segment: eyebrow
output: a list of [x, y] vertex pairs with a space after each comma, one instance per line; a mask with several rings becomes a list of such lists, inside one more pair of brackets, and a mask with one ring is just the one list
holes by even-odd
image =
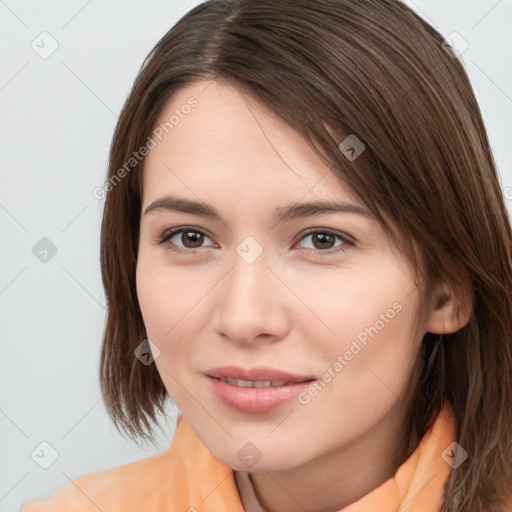
[[[276, 208], [273, 216], [276, 223], [297, 219], [305, 218], [328, 213], [348, 213], [361, 215], [368, 218], [374, 218], [370, 211], [362, 207], [348, 202], [326, 201], [313, 201], [315, 202], [299, 203]], [[198, 215], [215, 219], [225, 224], [225, 222], [218, 210], [212, 206], [205, 203], [170, 195], [158, 199], [151, 203], [144, 211], [144, 215], [154, 212], [164, 210], [174, 211]]]

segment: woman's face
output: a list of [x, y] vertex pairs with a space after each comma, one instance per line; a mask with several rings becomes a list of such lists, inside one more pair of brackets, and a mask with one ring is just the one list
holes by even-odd
[[[375, 433], [396, 423], [425, 328], [414, 334], [412, 329], [419, 304], [419, 293], [406, 260], [392, 247], [380, 225], [327, 168], [299, 135], [255, 100], [242, 95], [237, 89], [214, 82], [197, 82], [179, 91], [161, 114], [144, 166], [142, 211], [137, 271], [137, 293], [148, 337], [160, 352], [155, 362], [169, 395], [213, 454], [232, 469], [288, 469], [351, 446], [361, 446]], [[158, 240], [181, 228], [164, 242]]]

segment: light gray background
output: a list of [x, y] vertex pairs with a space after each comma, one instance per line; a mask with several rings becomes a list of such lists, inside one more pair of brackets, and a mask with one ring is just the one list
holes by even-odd
[[[41, 2], [17, 0], [0, 0], [1, 36], [0, 113], [0, 218], [2, 258], [0, 269], [1, 344], [0, 363], [0, 452], [0, 511], [17, 510], [22, 499], [46, 497], [76, 476], [137, 460], [167, 449], [173, 434], [176, 410], [170, 407], [168, 425], [164, 420], [155, 445], [141, 449], [121, 437], [110, 423], [100, 397], [97, 374], [105, 302], [99, 268], [99, 230], [103, 203], [92, 195], [105, 179], [108, 151], [117, 116], [144, 57], [163, 34], [198, 1], [156, 0], [149, 3], [89, 0]], [[455, 30], [470, 44], [462, 55], [483, 113], [507, 197], [512, 202], [512, 30], [512, 0], [418, 0], [406, 2], [446, 37]], [[49, 238], [58, 250], [43, 263], [31, 250], [43, 236]], [[52, 450], [40, 442], [48, 442], [59, 455], [46, 470], [39, 466], [52, 462]], [[51, 56], [44, 55], [58, 42], [58, 47]]]

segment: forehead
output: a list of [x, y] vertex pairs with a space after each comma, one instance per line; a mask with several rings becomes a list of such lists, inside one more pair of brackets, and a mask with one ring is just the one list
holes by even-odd
[[164, 191], [169, 193], [179, 191], [205, 199], [214, 195], [232, 201], [237, 198], [240, 203], [248, 205], [257, 199], [266, 201], [279, 200], [284, 197], [297, 201], [306, 196], [310, 200], [317, 199], [350, 200], [356, 202], [347, 189], [298, 133], [264, 105], [235, 87], [213, 81], [200, 81], [178, 90], [162, 111], [153, 130], [160, 137], [152, 136], [155, 144], [144, 161], [143, 191], [145, 204]]

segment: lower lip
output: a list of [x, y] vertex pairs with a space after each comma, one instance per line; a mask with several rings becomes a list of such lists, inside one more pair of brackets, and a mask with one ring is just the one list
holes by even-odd
[[215, 394], [223, 403], [232, 408], [241, 412], [250, 413], [262, 413], [270, 411], [289, 402], [295, 398], [301, 391], [310, 386], [313, 381], [308, 381], [280, 386], [260, 388], [246, 387], [239, 387], [209, 376], [213, 390]]

